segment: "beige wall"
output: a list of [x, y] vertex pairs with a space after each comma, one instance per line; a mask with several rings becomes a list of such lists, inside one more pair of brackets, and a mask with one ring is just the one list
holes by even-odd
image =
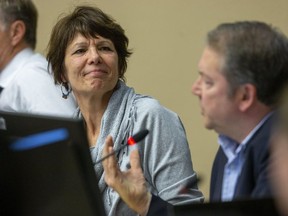
[[122, 26], [130, 40], [130, 48], [134, 49], [134, 54], [130, 58], [127, 75], [127, 83], [132, 86], [140, 93], [148, 94], [158, 99], [161, 103], [179, 114], [184, 124], [190, 144], [194, 167], [202, 178], [200, 187], [208, 201], [211, 165], [218, 145], [216, 134], [212, 131], [206, 130], [203, 126], [197, 98], [191, 95], [191, 86], [197, 75], [197, 65], [203, 46], [206, 32], [220, 23], [241, 20], [259, 20], [274, 24], [280, 28], [284, 33], [288, 34], [288, 0], [141, 0], [94, 0], [86, 1], [64, 0], [34, 0], [39, 11], [38, 40], [37, 50], [45, 55], [45, 50], [51, 29], [59, 14], [73, 8], [75, 4], [86, 2], [97, 4], [103, 10], [114, 17]]

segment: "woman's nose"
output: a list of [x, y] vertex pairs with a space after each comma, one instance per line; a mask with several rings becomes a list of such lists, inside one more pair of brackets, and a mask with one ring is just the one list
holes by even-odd
[[97, 50], [96, 48], [92, 48], [94, 49], [90, 49], [89, 52], [89, 64], [97, 64], [101, 62], [102, 60], [101, 56]]

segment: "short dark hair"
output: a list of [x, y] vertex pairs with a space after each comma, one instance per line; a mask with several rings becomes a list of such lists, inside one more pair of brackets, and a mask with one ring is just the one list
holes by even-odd
[[36, 38], [37, 24], [38, 14], [37, 10], [35, 6], [31, 0], [0, 0], [0, 18], [4, 25], [7, 26], [14, 22], [14, 21], [19, 20], [23, 21], [26, 27], [26, 31], [24, 36], [24, 40], [29, 44], [32, 49], [35, 49], [36, 45]]
[[251, 83], [257, 88], [257, 98], [263, 103], [267, 105], [275, 105], [278, 101], [281, 92], [283, 88], [287, 83], [288, 79], [288, 42], [287, 37], [274, 27], [265, 23], [257, 21], [241, 21], [243, 22], [225, 23], [220, 25], [216, 28], [208, 33], [207, 38], [207, 44], [209, 48], [211, 48], [223, 56], [225, 61], [223, 68], [223, 72], [230, 86], [230, 95], [234, 93], [238, 86], [245, 83]]
[[125, 81], [124, 74], [127, 68], [127, 61], [128, 57], [133, 53], [128, 50], [128, 45], [129, 41], [124, 32], [123, 28], [118, 24], [117, 24], [113, 18], [103, 12], [103, 11], [96, 7], [86, 6], [77, 6], [73, 12], [65, 16], [59, 20], [56, 24], [53, 29], [48, 46], [47, 59], [52, 70], [54, 74], [54, 79], [56, 83], [62, 83], [62, 78], [64, 74], [65, 70], [64, 62], [65, 54], [68, 45], [74, 38], [77, 33], [81, 34], [85, 37], [90, 37], [94, 38], [98, 35], [111, 40], [114, 45], [118, 55], [119, 75], [119, 79]]

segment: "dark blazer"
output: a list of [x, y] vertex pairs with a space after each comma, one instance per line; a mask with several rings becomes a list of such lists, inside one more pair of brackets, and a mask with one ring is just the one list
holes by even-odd
[[[270, 138], [273, 128], [273, 123], [275, 120], [275, 114], [272, 114], [266, 121], [251, 138], [247, 145], [244, 153], [246, 160], [243, 165], [242, 171], [238, 179], [236, 186], [234, 195], [233, 200], [239, 199], [252, 198], [259, 198], [270, 197], [272, 196], [270, 184], [268, 176], [269, 154], [269, 142]], [[224, 153], [220, 146], [215, 158], [212, 169], [211, 179], [210, 186], [210, 201], [221, 201], [222, 182], [223, 178], [224, 167], [227, 161], [226, 155]]]

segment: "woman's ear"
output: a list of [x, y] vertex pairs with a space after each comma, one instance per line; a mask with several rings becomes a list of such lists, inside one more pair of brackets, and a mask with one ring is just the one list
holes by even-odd
[[256, 93], [257, 91], [255, 86], [249, 83], [246, 84], [242, 85], [241, 85], [238, 90], [237, 95], [238, 93], [238, 97], [237, 97], [239, 101], [238, 100], [239, 104], [238, 106], [240, 110], [240, 111], [244, 112], [245, 111], [251, 107], [256, 100], [257, 102], [257, 95]]
[[10, 27], [10, 35], [13, 47], [24, 41], [23, 39], [26, 31], [26, 27], [23, 21], [19, 20], [17, 20], [13, 22]]
[[61, 74], [61, 80], [63, 83], [67, 83], [66, 75], [65, 74]]

